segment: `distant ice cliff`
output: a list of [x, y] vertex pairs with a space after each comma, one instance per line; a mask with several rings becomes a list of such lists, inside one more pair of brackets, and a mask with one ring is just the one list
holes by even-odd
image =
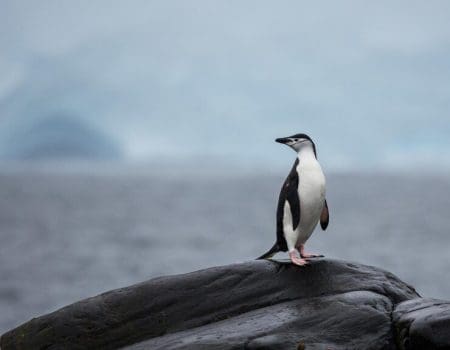
[[121, 146], [106, 134], [96, 129], [87, 123], [80, 119], [65, 115], [55, 114], [33, 122], [26, 127], [15, 130], [3, 142], [0, 149], [0, 157], [5, 160], [43, 160], [74, 159], [115, 160], [121, 157]]

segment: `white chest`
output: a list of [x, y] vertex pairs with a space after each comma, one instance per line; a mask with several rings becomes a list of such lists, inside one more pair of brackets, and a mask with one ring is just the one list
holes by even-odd
[[308, 159], [301, 159], [297, 167], [297, 171], [299, 175], [299, 182], [298, 189], [301, 203], [303, 200], [305, 203], [314, 202], [321, 198], [324, 199], [325, 197], [325, 178], [320, 165], [316, 159], [306, 158]]
[[306, 240], [314, 229], [318, 222], [322, 211], [325, 198], [326, 186], [325, 178], [320, 165], [313, 154], [302, 154], [299, 163], [297, 167], [297, 171], [299, 175], [299, 181], [298, 190], [300, 201], [301, 218], [299, 228], [300, 235], [305, 235]]

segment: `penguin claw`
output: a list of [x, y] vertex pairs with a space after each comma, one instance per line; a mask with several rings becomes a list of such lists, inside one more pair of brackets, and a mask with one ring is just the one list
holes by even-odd
[[313, 258], [317, 258], [324, 257], [324, 255], [318, 254], [314, 254], [306, 253], [304, 250], [304, 244], [300, 244], [300, 245], [296, 247], [299, 251], [301, 258], [307, 258], [305, 259]]
[[290, 252], [289, 255], [292, 262], [294, 264], [298, 266], [304, 266], [309, 265], [309, 262], [302, 258], [300, 258], [294, 253], [296, 252]]
[[305, 259], [316, 258], [320, 258], [324, 257], [324, 255], [318, 254], [304, 254], [300, 256]]
[[303, 259], [298, 258], [296, 259], [291, 259], [292, 263], [298, 266], [306, 266], [311, 265], [307, 261]]

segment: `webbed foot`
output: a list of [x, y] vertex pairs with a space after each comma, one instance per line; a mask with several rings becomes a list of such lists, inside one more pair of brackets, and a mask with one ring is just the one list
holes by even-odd
[[306, 253], [304, 249], [304, 244], [301, 244], [299, 247], [300, 254], [301, 258], [307, 259], [311, 258], [315, 258], [324, 257], [324, 255], [318, 254]]
[[296, 252], [294, 251], [290, 252], [289, 251], [289, 256], [293, 264], [300, 266], [303, 266], [308, 265], [308, 262], [305, 260], [297, 256]]

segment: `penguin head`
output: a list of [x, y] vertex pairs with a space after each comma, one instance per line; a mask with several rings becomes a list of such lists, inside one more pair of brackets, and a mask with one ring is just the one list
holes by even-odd
[[278, 138], [274, 141], [284, 144], [290, 147], [297, 152], [299, 152], [302, 148], [307, 147], [312, 147], [315, 154], [315, 145], [311, 138], [308, 135], [301, 133], [290, 136], [282, 138]]

